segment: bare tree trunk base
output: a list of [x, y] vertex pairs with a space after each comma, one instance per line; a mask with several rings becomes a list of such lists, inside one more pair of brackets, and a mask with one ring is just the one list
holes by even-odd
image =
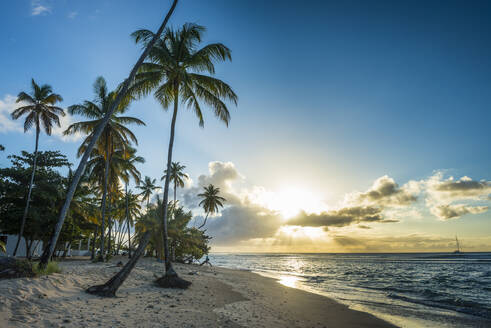
[[186, 289], [192, 284], [188, 281], [181, 278], [176, 274], [175, 273], [173, 274], [167, 274], [157, 279], [155, 282], [159, 287], [165, 288], [169, 288]]
[[115, 292], [116, 292], [115, 288], [111, 288], [113, 287], [106, 285], [108, 284], [103, 284], [105, 285], [100, 285], [92, 286], [87, 289], [86, 290], [87, 293], [95, 295], [102, 297], [116, 297]]

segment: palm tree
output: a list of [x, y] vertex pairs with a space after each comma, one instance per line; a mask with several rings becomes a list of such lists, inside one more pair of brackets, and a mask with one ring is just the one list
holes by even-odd
[[[133, 67], [127, 78], [118, 90], [117, 96], [97, 128], [94, 131], [92, 141], [87, 145], [87, 149], [82, 157], [75, 173], [74, 178], [68, 189], [66, 198], [60, 212], [54, 232], [40, 259], [38, 266], [41, 269], [45, 269], [53, 254], [65, 220], [74, 193], [80, 179], [85, 169], [86, 164], [93, 149], [103, 130], [116, 109], [128, 96], [128, 89], [142, 63], [146, 58], [155, 43], [159, 38], [164, 30], [177, 4], [178, 0], [173, 0], [172, 4], [157, 32], [152, 40], [151, 39]], [[117, 276], [111, 279], [112, 283], [110, 289], [113, 295], [117, 289], [127, 277], [136, 263], [139, 257], [138, 255], [134, 261], [129, 261]], [[92, 293], [103, 295], [109, 295], [107, 286], [103, 285], [100, 292], [93, 290]]]
[[11, 113], [11, 117], [15, 120], [26, 114], [24, 125], [24, 132], [28, 132], [34, 124], [36, 130], [34, 158], [28, 191], [26, 204], [21, 223], [19, 235], [13, 254], [15, 256], [21, 239], [24, 232], [25, 224], [29, 209], [29, 206], [37, 163], [37, 158], [39, 138], [42, 124], [47, 135], [51, 135], [54, 123], [60, 128], [60, 121], [58, 115], [65, 116], [65, 111], [61, 108], [54, 105], [62, 101], [62, 97], [58, 94], [53, 93], [51, 85], [46, 84], [39, 86], [32, 78], [31, 82], [32, 86], [32, 90], [31, 94], [24, 92], [19, 92], [16, 103], [22, 102], [26, 104], [16, 109]]
[[[214, 62], [231, 60], [231, 50], [221, 43], [211, 43], [198, 50], [198, 45], [201, 41], [205, 28], [194, 24], [186, 24], [177, 31], [167, 28], [164, 34], [153, 46], [149, 54], [150, 61], [142, 64], [133, 84], [130, 88], [133, 95], [138, 96], [148, 95], [154, 89], [154, 95], [166, 111], [173, 104], [173, 111], [167, 161], [167, 172], [171, 172], [172, 154], [179, 101], [195, 112], [198, 118], [200, 127], [204, 126], [204, 121], [200, 103], [201, 100], [212, 109], [214, 114], [228, 126], [230, 115], [224, 100], [237, 104], [237, 96], [228, 84], [211, 76], [215, 73]], [[165, 263], [166, 272], [164, 276], [168, 279], [160, 280], [161, 284], [165, 286], [171, 277], [178, 277], [172, 267], [169, 256], [167, 227], [169, 176], [166, 177], [164, 186], [163, 215]], [[149, 40], [154, 40], [155, 34], [147, 30], [139, 30], [133, 33], [136, 42], [140, 42], [147, 46]], [[210, 75], [199, 74], [208, 72]]]
[[131, 259], [131, 233], [130, 228], [131, 222], [131, 213], [129, 209], [129, 200], [134, 198], [129, 194], [128, 189], [129, 178], [132, 177], [137, 185], [140, 183], [141, 176], [140, 172], [136, 169], [135, 164], [138, 163], [144, 163], [145, 161], [143, 157], [135, 155], [136, 149], [128, 147], [121, 157], [123, 169], [123, 174], [121, 178], [125, 183], [125, 197], [126, 217], [128, 240], [128, 254]]
[[211, 184], [203, 189], [205, 191], [197, 196], [204, 198], [199, 204], [199, 206], [202, 206], [206, 214], [205, 219], [201, 226], [197, 228], [200, 229], [205, 225], [209, 214], [213, 214], [219, 211], [219, 207], [224, 207], [223, 203], [227, 200], [219, 195], [220, 189]]
[[[184, 186], [184, 179], [188, 179], [190, 177], [185, 173], [182, 171], [187, 167], [185, 166], [180, 164], [180, 162], [172, 162], [171, 167], [171, 172], [169, 176], [170, 181], [174, 183], [174, 202], [176, 202], [177, 191], [177, 187], [179, 187], [183, 188]], [[162, 176], [161, 181], [167, 178], [167, 170], [164, 171], [164, 176]]]
[[[103, 189], [101, 210], [102, 214], [101, 245], [101, 255], [104, 255], [104, 239], [106, 208], [106, 201], [108, 189], [108, 178], [110, 174], [110, 162], [113, 154], [117, 148], [124, 148], [132, 142], [138, 144], [136, 136], [125, 125], [129, 124], [146, 125], [143, 121], [133, 117], [117, 115], [123, 113], [129, 108], [129, 102], [122, 102], [112, 114], [109, 120], [103, 130], [103, 137], [98, 139], [96, 143], [95, 148], [98, 154], [103, 154], [105, 162], [104, 173], [104, 177], [102, 183]], [[63, 133], [67, 135], [81, 132], [87, 135], [78, 150], [77, 156], [80, 156], [86, 152], [90, 143], [94, 137], [94, 132], [104, 119], [106, 114], [112, 106], [117, 94], [116, 92], [108, 92], [107, 84], [103, 77], [98, 77], [93, 85], [95, 96], [95, 101], [85, 101], [81, 104], [73, 105], [67, 109], [71, 115], [79, 114], [90, 120], [73, 123]]]
[[149, 203], [149, 201], [151, 196], [155, 190], [161, 189], [161, 187], [157, 186], [156, 183], [156, 179], [151, 179], [150, 177], [146, 176], [145, 177], [145, 178], [141, 185], [135, 187], [143, 191], [139, 194], [142, 196], [142, 201], [146, 201], [146, 206], [148, 209]]

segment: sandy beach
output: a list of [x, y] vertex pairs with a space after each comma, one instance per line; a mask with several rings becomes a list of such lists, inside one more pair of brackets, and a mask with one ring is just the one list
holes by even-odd
[[153, 259], [142, 259], [120, 289], [116, 298], [102, 298], [84, 293], [84, 289], [92, 285], [104, 282], [120, 269], [115, 264], [120, 260], [116, 258], [105, 264], [94, 264], [87, 261], [71, 261], [59, 263], [64, 272], [34, 279], [17, 279], [0, 281], [0, 327], [395, 327], [390, 324], [369, 314], [353, 310], [328, 298], [281, 285], [277, 280], [261, 276], [252, 272], [187, 265], [176, 265], [176, 271], [194, 284], [187, 290], [160, 289], [154, 285], [155, 276], [162, 272], [164, 266]]

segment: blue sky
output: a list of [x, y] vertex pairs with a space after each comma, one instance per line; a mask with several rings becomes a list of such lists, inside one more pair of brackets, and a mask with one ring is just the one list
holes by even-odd
[[[200, 129], [193, 114], [182, 110], [178, 119], [175, 152], [175, 158], [185, 164], [195, 184], [200, 174], [208, 174], [208, 163], [213, 161], [232, 162], [242, 177], [236, 191], [257, 186], [273, 191], [296, 187], [312, 191], [332, 209], [349, 193], [368, 190], [377, 179], [387, 174], [401, 186], [410, 181], [428, 180], [438, 172], [445, 172], [442, 180], [467, 176], [477, 181], [491, 181], [491, 128], [491, 3], [487, 1], [310, 1], [188, 1], [180, 2], [170, 23], [174, 26], [190, 21], [208, 27], [205, 42], [222, 42], [232, 49], [233, 62], [218, 65], [216, 75], [231, 85], [239, 96], [239, 106], [231, 109], [232, 121], [228, 129], [209, 114], [205, 118], [205, 129]], [[157, 29], [171, 1], [76, 1], [61, 0], [41, 1], [19, 0], [4, 3], [0, 15], [1, 62], [0, 97], [6, 109], [7, 96], [28, 89], [31, 76], [40, 83], [48, 83], [64, 97], [63, 107], [92, 98], [92, 82], [102, 74], [114, 88], [128, 73], [141, 51], [128, 36], [138, 28]], [[170, 116], [150, 97], [133, 104], [129, 113], [147, 122], [147, 127], [134, 129], [140, 142], [138, 152], [148, 160], [142, 167], [143, 174], [159, 178], [164, 166]], [[447, 235], [453, 234], [465, 222], [470, 234], [490, 233], [488, 212], [453, 220], [443, 229]], [[34, 136], [11, 130], [0, 132], [0, 139], [10, 153], [33, 149]], [[424, 210], [424, 222], [403, 221], [396, 230], [431, 231], [437, 234], [443, 226]], [[79, 163], [74, 156], [78, 143], [42, 136], [40, 149], [59, 149], [68, 155], [72, 162]], [[5, 154], [0, 156], [0, 166], [8, 165]]]

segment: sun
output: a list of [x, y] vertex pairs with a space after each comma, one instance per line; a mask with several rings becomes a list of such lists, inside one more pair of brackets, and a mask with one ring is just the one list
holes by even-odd
[[263, 192], [258, 198], [258, 200], [262, 205], [271, 210], [279, 212], [283, 218], [287, 219], [296, 216], [301, 210], [310, 213], [319, 212], [326, 210], [326, 206], [320, 199], [318, 195], [305, 189], [290, 187], [291, 188], [282, 189], [275, 192]]

